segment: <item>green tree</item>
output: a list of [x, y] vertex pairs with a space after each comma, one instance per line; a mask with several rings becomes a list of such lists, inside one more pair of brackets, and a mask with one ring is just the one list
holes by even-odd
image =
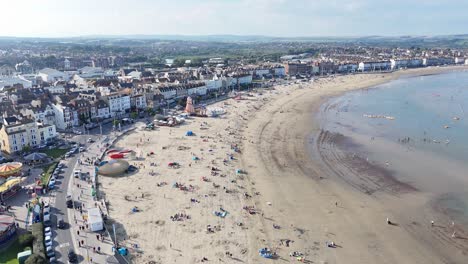
[[25, 152], [26, 153], [31, 151], [31, 147], [29, 144], [23, 147], [23, 152]]
[[113, 125], [116, 126], [121, 122], [118, 120], [113, 120]]
[[19, 243], [22, 247], [32, 246], [33, 239], [33, 235], [32, 234], [28, 232], [28, 233], [21, 234], [18, 239]]
[[138, 117], [138, 113], [136, 112], [132, 112], [130, 115], [130, 116], [132, 119], [136, 119]]
[[47, 264], [46, 258], [45, 260], [42, 256], [41, 256], [37, 254], [33, 254], [29, 256], [24, 263], [27, 264]]

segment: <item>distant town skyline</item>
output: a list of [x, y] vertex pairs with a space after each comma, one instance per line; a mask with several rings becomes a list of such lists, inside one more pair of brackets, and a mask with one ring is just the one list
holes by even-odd
[[282, 37], [333, 36], [361, 36], [378, 35], [387, 36], [410, 35], [442, 35], [467, 33], [468, 17], [465, 12], [468, 8], [468, 1], [458, 0], [378, 0], [293, 0], [175, 0], [171, 1], [161, 0], [41, 0], [20, 0], [7, 2], [2, 8], [0, 36], [25, 37], [69, 37], [95, 35], [258, 35]]

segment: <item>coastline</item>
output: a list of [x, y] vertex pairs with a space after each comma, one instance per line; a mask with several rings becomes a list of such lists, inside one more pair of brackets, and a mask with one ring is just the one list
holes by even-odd
[[[420, 194], [410, 193], [404, 197], [414, 202], [399, 214], [394, 205], [402, 202], [401, 198], [385, 196], [377, 200], [367, 194], [356, 192], [354, 187], [350, 187], [331, 173], [319, 158], [320, 153], [309, 153], [304, 148], [309, 144], [314, 144], [320, 130], [316, 115], [320, 108], [329, 98], [337, 96], [352, 89], [341, 87], [340, 91], [331, 90], [317, 97], [300, 94], [294, 98], [296, 103], [287, 102], [279, 103], [276, 107], [276, 114], [256, 118], [251, 124], [263, 119], [272, 120], [251, 129], [250, 133], [255, 135], [260, 142], [268, 142], [268, 138], [278, 135], [281, 140], [277, 141], [280, 145], [276, 146], [270, 142], [259, 147], [256, 152], [254, 145], [251, 149], [254, 153], [244, 159], [247, 166], [257, 166], [248, 161], [256, 155], [263, 156], [260, 163], [269, 164], [255, 173], [271, 175], [262, 179], [262, 183], [268, 186], [262, 191], [273, 190], [268, 198], [257, 204], [273, 199], [277, 193], [282, 193], [286, 196], [295, 196], [289, 198], [290, 203], [285, 202], [280, 211], [313, 230], [308, 241], [298, 248], [306, 247], [320, 241], [329, 240], [348, 245], [353, 245], [349, 252], [343, 248], [339, 255], [334, 252], [320, 252], [313, 246], [309, 248], [309, 253], [316, 256], [312, 259], [334, 263], [439, 263], [450, 259], [460, 264], [463, 257], [457, 248], [447, 245], [441, 247], [429, 238], [418, 236], [417, 232], [427, 232], [427, 228], [416, 230], [410, 225], [411, 234], [401, 230], [392, 231], [384, 224], [386, 217], [397, 218], [417, 208], [428, 209], [423, 206], [424, 198]], [[466, 67], [451, 67], [447, 68], [418, 69], [386, 74], [386, 77], [371, 84], [361, 84], [353, 87], [352, 90], [369, 88], [399, 78], [441, 73], [454, 70], [466, 70]], [[283, 119], [277, 110], [292, 107], [295, 113]], [[344, 203], [343, 209], [355, 211], [356, 215], [351, 216], [349, 212], [344, 213], [334, 204], [337, 199], [339, 204]], [[363, 228], [368, 226], [370, 231], [356, 232], [349, 231], [349, 227]], [[308, 201], [306, 193], [315, 198], [313, 204], [301, 203], [303, 199]], [[426, 225], [423, 219], [418, 219], [419, 222], [413, 221], [412, 225]], [[314, 220], [319, 215], [328, 216], [321, 220]], [[381, 204], [385, 199], [392, 199], [391, 203]], [[274, 106], [265, 111], [275, 113]], [[346, 218], [349, 222], [339, 223], [341, 218]], [[379, 248], [378, 252], [369, 251], [369, 248]], [[275, 230], [271, 230], [269, 235], [274, 237]], [[277, 217], [281, 215], [274, 212], [268, 212]], [[301, 217], [305, 211], [314, 211]], [[286, 127], [294, 127], [294, 131], [289, 131]], [[268, 149], [273, 149], [272, 153], [264, 153]], [[284, 157], [283, 164], [277, 163]], [[270, 183], [272, 177], [276, 183]], [[344, 154], [337, 149], [337, 154]], [[312, 161], [307, 157], [312, 154]], [[285, 208], [291, 209], [287, 214]], [[425, 240], [424, 244], [420, 243], [421, 239]], [[296, 207], [301, 209], [291, 210]]]
[[[199, 263], [204, 256], [216, 263], [231, 263], [234, 259], [247, 263], [264, 263], [258, 252], [259, 248], [268, 247], [274, 249], [280, 256], [279, 262], [293, 261], [288, 256], [291, 251], [302, 251], [313, 263], [438, 263], [463, 259], [450, 247], [441, 248], [416, 234], [421, 231], [398, 221], [402, 213], [395, 210], [395, 204], [401, 203], [400, 196], [377, 197], [357, 191], [330, 172], [321, 160], [318, 152], [312, 151], [309, 146], [317, 143], [320, 126], [316, 116], [322, 105], [330, 98], [352, 90], [369, 88], [405, 76], [431, 74], [467, 67], [448, 67], [410, 70], [388, 73], [359, 74], [318, 79], [314, 82], [283, 86], [237, 101], [231, 99], [214, 104], [226, 109], [229, 113], [218, 119], [192, 119], [182, 126], [151, 131], [138, 130], [115, 143], [117, 147], [133, 147], [144, 153], [155, 150], [155, 155], [133, 163], [141, 168], [136, 174], [119, 178], [102, 178], [102, 188], [110, 202], [110, 215], [118, 224], [119, 240], [128, 244], [139, 243], [140, 249], [132, 252], [133, 262], [138, 263], [153, 261], [157, 263], [180, 262]], [[403, 194], [413, 202], [401, 211], [411, 211], [423, 203], [425, 197], [413, 192]], [[178, 212], [191, 215], [191, 220], [172, 223], [168, 218]], [[233, 153], [235, 159], [223, 164], [232, 144], [238, 144], [242, 154]], [[179, 191], [171, 186], [174, 180], [194, 187], [192, 191]], [[226, 218], [216, 218], [212, 213], [221, 207], [230, 212]], [[181, 162], [181, 169], [168, 169], [165, 164], [171, 161]], [[209, 166], [219, 167], [220, 176], [209, 176]], [[258, 213], [251, 215], [241, 209], [245, 206], [254, 206]], [[384, 222], [388, 216], [401, 226], [389, 226]], [[143, 211], [133, 215], [128, 213], [135, 204]], [[325, 247], [325, 241], [333, 241], [339, 246], [333, 249]], [[206, 233], [207, 224], [216, 226], [216, 232]], [[184, 137], [185, 130], [193, 130], [196, 137]], [[238, 167], [247, 172], [242, 175], [233, 173]], [[158, 163], [154, 168], [149, 166], [149, 161]], [[200, 160], [192, 162], [192, 156], [199, 156]], [[208, 177], [208, 183], [201, 181], [201, 177]], [[216, 190], [215, 184], [227, 188]], [[227, 257], [226, 251], [232, 253], [233, 257]], [[156, 175], [148, 175], [154, 170]], [[159, 186], [164, 181], [167, 185]]]

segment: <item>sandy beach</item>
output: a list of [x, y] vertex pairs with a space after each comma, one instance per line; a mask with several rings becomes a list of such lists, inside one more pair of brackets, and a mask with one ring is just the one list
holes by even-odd
[[[432, 209], [427, 207], [427, 196], [412, 186], [389, 176], [385, 170], [370, 166], [363, 161], [350, 160], [346, 153], [347, 142], [320, 129], [316, 114], [327, 99], [350, 90], [367, 88], [407, 75], [435, 74], [452, 68], [427, 68], [380, 74], [360, 74], [317, 79], [313, 82], [274, 87], [272, 90], [251, 93], [240, 100], [231, 99], [214, 104], [225, 109], [227, 113], [217, 118], [191, 118], [178, 127], [159, 127], [153, 131], [146, 131], [143, 123], [134, 131], [115, 143], [114, 148], [135, 150], [144, 159], [128, 161], [139, 168], [138, 172], [115, 178], [99, 176], [100, 191], [104, 192], [109, 205], [110, 218], [116, 223], [119, 242], [131, 248], [133, 263], [264, 263], [271, 261], [260, 257], [258, 249], [266, 247], [277, 253], [279, 262], [297, 262], [296, 258], [289, 256], [290, 252], [297, 251], [303, 253], [306, 263], [466, 263], [468, 252], [468, 236], [461, 228], [457, 229], [460, 238], [452, 238], [445, 224], [435, 230], [425, 217]], [[336, 247], [327, 247], [325, 243], [334, 241]], [[194, 136], [185, 136], [188, 129], [194, 132]], [[386, 218], [391, 219], [394, 225], [387, 225]], [[167, 166], [174, 161], [181, 166]], [[134, 206], [140, 211], [131, 213]], [[449, 223], [441, 217], [440, 222]]]

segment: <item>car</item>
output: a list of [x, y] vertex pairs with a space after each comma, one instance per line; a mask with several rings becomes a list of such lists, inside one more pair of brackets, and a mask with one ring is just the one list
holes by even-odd
[[65, 155], [65, 158], [69, 158], [70, 157], [70, 153], [67, 152]]
[[85, 151], [85, 148], [84, 147], [80, 147], [79, 150], [81, 152]]
[[88, 138], [87, 141], [88, 143], [92, 143], [95, 141], [91, 138]]
[[50, 186], [53, 185], [51, 186], [55, 185], [56, 181], [55, 177], [51, 177], [49, 182], [49, 186]]
[[81, 170], [75, 170], [74, 172], [74, 176], [75, 178], [79, 178], [81, 175]]
[[66, 198], [66, 204], [67, 208], [73, 208], [73, 202], [72, 195], [70, 194], [68, 194]]
[[77, 263], [78, 259], [76, 254], [71, 247], [70, 249], [69, 247], [68, 252], [68, 259], [69, 263]]
[[39, 145], [38, 148], [41, 149], [45, 148], [48, 146], [45, 144], [41, 144], [43, 145]]
[[46, 246], [46, 253], [47, 257], [49, 257], [50, 258], [55, 256], [55, 252], [52, 246], [48, 246], [47, 248]]
[[47, 236], [52, 237], [52, 230], [50, 226], [49, 226], [45, 228], [44, 230], [44, 234], [47, 238]]
[[50, 204], [48, 202], [44, 202], [43, 206], [43, 210], [45, 210], [48, 209], [46, 210], [50, 209]]
[[65, 222], [63, 218], [58, 218], [57, 221], [57, 228], [62, 229], [66, 228], [65, 227]]
[[49, 263], [57, 263], [57, 260], [55, 256], [50, 258], [49, 259]]
[[46, 247], [51, 247], [53, 243], [52, 238], [51, 236], [45, 236], [44, 243]]

